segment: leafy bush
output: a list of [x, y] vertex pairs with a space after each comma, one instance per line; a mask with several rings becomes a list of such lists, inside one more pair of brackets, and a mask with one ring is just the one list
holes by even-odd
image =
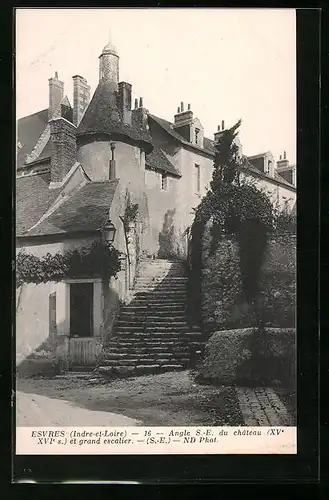
[[[204, 251], [204, 259], [201, 274], [201, 317], [204, 330], [208, 334], [215, 331], [226, 329], [253, 327], [257, 325], [255, 316], [243, 293], [239, 257], [238, 244], [236, 239], [226, 239], [221, 241], [215, 254], [210, 254], [210, 229], [206, 228], [203, 239]], [[259, 286], [259, 295], [262, 301], [262, 313], [265, 326], [282, 327], [293, 327], [295, 323], [295, 295], [296, 291], [295, 260], [295, 238], [271, 238], [268, 243], [260, 273]]]
[[46, 255], [40, 258], [25, 251], [24, 249], [19, 252], [16, 259], [16, 286], [20, 286], [24, 283], [33, 283], [37, 284], [52, 281], [57, 282], [66, 278], [93, 277], [100, 277], [109, 278], [116, 275], [121, 267], [118, 250], [113, 247], [104, 244], [100, 242], [96, 242], [90, 247], [78, 250], [68, 251], [63, 254], [58, 253], [54, 254], [47, 253]]
[[285, 210], [280, 210], [278, 206], [273, 206], [267, 193], [262, 189], [258, 188], [251, 179], [241, 179], [240, 173], [249, 160], [238, 157], [238, 148], [235, 141], [241, 121], [230, 129], [222, 132], [220, 139], [216, 146], [213, 176], [209, 190], [197, 209], [192, 229], [192, 253], [190, 259], [192, 266], [190, 282], [194, 285], [199, 281], [202, 285], [199, 289], [203, 326], [207, 332], [222, 328], [238, 328], [257, 325], [260, 333], [266, 324], [285, 326], [291, 326], [294, 322], [294, 296], [295, 290], [294, 271], [288, 266], [296, 259], [290, 255], [287, 269], [274, 259], [269, 269], [264, 265], [267, 255], [269, 238], [282, 233], [285, 237], [295, 232], [295, 219]]

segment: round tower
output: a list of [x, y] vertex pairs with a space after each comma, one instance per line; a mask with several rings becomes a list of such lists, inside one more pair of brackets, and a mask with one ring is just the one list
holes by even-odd
[[110, 35], [109, 37], [109, 41], [103, 49], [101, 54], [99, 57], [99, 81], [104, 81], [113, 82], [118, 85], [119, 79], [119, 56], [116, 48], [113, 44]]

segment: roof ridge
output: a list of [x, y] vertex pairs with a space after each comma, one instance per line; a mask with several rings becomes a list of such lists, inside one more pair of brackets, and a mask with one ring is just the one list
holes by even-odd
[[70, 190], [66, 195], [62, 196], [62, 191], [63, 193], [64, 188], [59, 188], [58, 195], [53, 201], [49, 208], [32, 227], [28, 229], [27, 233], [28, 233], [34, 229], [45, 220], [48, 218], [59, 208], [72, 196], [77, 192], [84, 187], [84, 185], [89, 181], [85, 180], [74, 189]]
[[17, 119], [17, 122], [26, 118], [29, 118], [40, 113], [42, 113], [47, 112], [48, 114], [48, 108], [44, 108], [44, 109], [37, 111], [28, 115], [26, 115]]
[[30, 154], [26, 155], [25, 159], [25, 163], [29, 164], [36, 160], [40, 155], [44, 149], [50, 138], [50, 127], [49, 123], [48, 123], [37, 141]]

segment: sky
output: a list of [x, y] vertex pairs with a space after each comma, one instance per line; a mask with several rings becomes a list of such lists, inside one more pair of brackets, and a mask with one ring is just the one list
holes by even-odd
[[72, 76], [78, 74], [86, 78], [93, 93], [98, 83], [98, 58], [111, 33], [111, 38], [120, 55], [120, 80], [132, 83], [133, 98], [142, 96], [146, 107], [151, 113], [171, 121], [181, 101], [191, 104], [191, 109], [203, 124], [205, 136], [212, 138], [223, 119], [227, 128], [242, 119], [240, 134], [244, 154], [249, 156], [271, 150], [277, 160], [285, 149], [291, 164], [296, 162], [296, 30], [294, 9], [222, 9], [184, 8], [166, 9], [161, 8], [125, 9], [16, 9], [16, 113], [19, 118], [48, 107], [48, 80], [56, 71], [65, 84], [64, 92], [73, 104]]

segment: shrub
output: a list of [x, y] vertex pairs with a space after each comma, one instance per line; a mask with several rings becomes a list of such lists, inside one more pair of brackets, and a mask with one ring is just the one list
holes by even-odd
[[115, 248], [96, 241], [90, 248], [83, 248], [79, 250], [68, 251], [63, 254], [58, 253], [54, 254], [47, 253], [46, 255], [40, 258], [34, 255], [27, 253], [24, 249], [19, 252], [16, 258], [16, 287], [20, 286], [24, 283], [33, 283], [37, 284], [44, 283], [51, 281], [57, 282], [67, 278], [92, 277], [100, 277], [109, 278], [116, 275], [121, 267], [119, 253]]

